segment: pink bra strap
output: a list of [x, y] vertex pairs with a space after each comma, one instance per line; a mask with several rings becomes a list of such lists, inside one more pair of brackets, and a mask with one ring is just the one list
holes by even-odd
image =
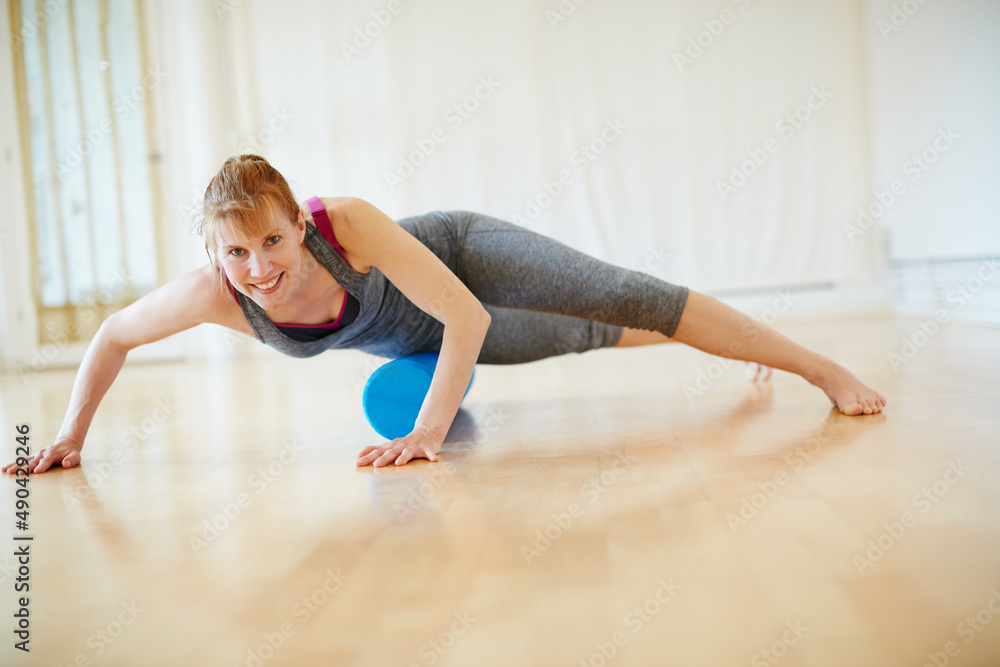
[[338, 253], [346, 260], [346, 256], [336, 238], [333, 229], [332, 224], [329, 218], [326, 210], [320, 199], [314, 196], [307, 200], [312, 216], [317, 228]]

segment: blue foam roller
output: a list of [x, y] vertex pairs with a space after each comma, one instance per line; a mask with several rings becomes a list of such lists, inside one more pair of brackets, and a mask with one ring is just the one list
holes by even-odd
[[[364, 413], [369, 423], [378, 434], [389, 440], [407, 435], [412, 431], [421, 407], [429, 389], [439, 356], [438, 352], [426, 352], [390, 361], [379, 368], [370, 376], [363, 390], [362, 401]], [[474, 371], [463, 398], [468, 392], [475, 375]]]

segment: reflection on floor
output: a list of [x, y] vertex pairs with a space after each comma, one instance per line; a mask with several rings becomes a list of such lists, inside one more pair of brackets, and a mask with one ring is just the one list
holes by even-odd
[[[438, 465], [420, 461], [398, 469], [354, 469], [354, 457], [364, 446], [381, 442], [363, 420], [359, 393], [372, 359], [349, 351], [301, 361], [272, 355], [241, 363], [128, 365], [99, 410], [79, 468], [31, 477], [31, 659], [4, 641], [0, 654], [3, 665], [530, 665], [851, 665], [1000, 665], [1000, 331], [952, 324], [894, 369], [888, 358], [919, 325], [907, 320], [872, 320], [780, 327], [787, 335], [844, 363], [890, 399], [885, 414], [851, 419], [832, 411], [824, 394], [793, 375], [778, 373], [768, 387], [746, 386], [740, 368], [679, 345], [591, 352], [512, 367], [481, 366]], [[74, 374], [49, 370], [32, 378], [0, 377], [0, 405], [10, 458], [15, 423], [30, 421], [36, 449], [58, 431]], [[0, 560], [6, 626], [12, 627], [15, 562], [10, 548]], [[13, 526], [14, 480], [2, 484], [6, 526]]]

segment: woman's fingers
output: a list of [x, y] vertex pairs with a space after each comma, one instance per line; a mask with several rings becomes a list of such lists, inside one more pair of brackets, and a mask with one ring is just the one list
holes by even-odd
[[384, 448], [372, 446], [373, 447], [366, 447], [359, 456], [357, 460], [357, 466], [361, 467], [369, 465], [384, 453]]
[[386, 465], [398, 456], [398, 450], [392, 447], [388, 447], [384, 446], [373, 446], [365, 448], [362, 452], [357, 461], [357, 466], [361, 467], [369, 465], [373, 465], [379, 467]]
[[49, 447], [37, 453], [37, 463], [34, 468], [28, 467], [33, 474], [42, 473], [52, 468], [57, 464], [65, 468], [73, 467], [79, 460], [79, 455], [75, 452], [65, 452], [54, 447]]
[[16, 461], [7, 465], [3, 468], [3, 472], [16, 475], [19, 467], [25, 468], [30, 472], [40, 456], [37, 452], [26, 458], [26, 464], [19, 466]]
[[36, 474], [44, 472], [49, 469], [56, 458], [55, 453], [44, 449], [44, 454], [39, 452], [41, 455], [33, 469], [29, 463], [29, 469], [31, 473]]
[[[41, 473], [58, 466], [65, 468], [71, 468], [81, 464], [80, 448], [66, 439], [44, 448], [26, 457], [26, 463], [20, 467], [26, 469], [28, 473], [33, 474]], [[9, 474], [17, 474], [19, 465], [15, 462], [6, 465], [0, 471]]]
[[394, 448], [387, 448], [384, 453], [375, 460], [373, 465], [376, 467], [381, 467], [387, 465], [393, 461], [398, 457], [398, 453], [392, 450]]
[[363, 467], [369, 465], [376, 467], [383, 467], [393, 463], [398, 466], [404, 465], [416, 458], [424, 458], [435, 463], [439, 460], [436, 452], [425, 446], [407, 446], [400, 442], [387, 446], [368, 446], [359, 455], [356, 463], [357, 467]]

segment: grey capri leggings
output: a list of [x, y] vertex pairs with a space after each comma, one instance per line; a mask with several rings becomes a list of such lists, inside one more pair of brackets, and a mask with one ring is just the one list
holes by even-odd
[[688, 297], [688, 288], [670, 284], [651, 275], [609, 264], [521, 226], [478, 213], [463, 211], [449, 211], [399, 221], [438, 255], [488, 310], [492, 319], [478, 362], [489, 364], [521, 363], [572, 352], [614, 346], [620, 339], [623, 327], [657, 331], [673, 337]]

